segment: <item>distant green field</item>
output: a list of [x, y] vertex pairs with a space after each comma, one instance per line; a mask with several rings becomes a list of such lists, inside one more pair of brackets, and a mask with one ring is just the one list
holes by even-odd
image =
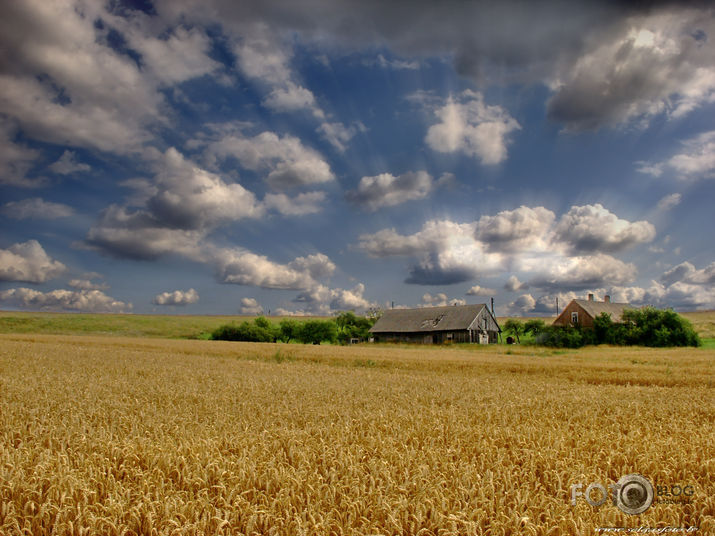
[[[221, 325], [252, 319], [254, 316], [170, 315], [100, 314], [0, 311], [0, 333], [38, 333], [65, 335], [74, 334], [85, 334], [182, 339], [195, 339], [206, 338], [209, 333]], [[715, 311], [679, 313], [692, 322], [697, 332], [703, 340], [703, 346], [715, 349]], [[274, 323], [279, 321], [284, 317], [269, 317]], [[499, 317], [498, 321], [502, 325], [508, 317]], [[547, 324], [554, 320], [548, 317], [544, 319]], [[518, 318], [524, 322], [530, 318]], [[530, 337], [525, 337], [524, 342], [528, 341]]]
[[0, 333], [84, 334], [189, 339], [203, 338], [213, 330], [222, 325], [245, 320], [249, 318], [245, 316], [194, 316], [170, 315], [99, 314], [51, 313], [25, 312], [0, 312]]

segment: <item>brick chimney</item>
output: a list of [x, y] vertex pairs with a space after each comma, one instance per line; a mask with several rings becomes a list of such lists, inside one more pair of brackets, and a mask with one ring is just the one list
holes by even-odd
[[588, 293], [588, 301], [592, 302], [593, 300], [594, 302], [594, 294], [590, 293], [589, 295]]
[[609, 295], [605, 295], [604, 298], [604, 302], [606, 303], [610, 303], [610, 297]]

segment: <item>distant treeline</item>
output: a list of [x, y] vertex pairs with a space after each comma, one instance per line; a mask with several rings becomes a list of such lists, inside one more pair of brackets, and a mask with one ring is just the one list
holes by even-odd
[[548, 326], [541, 320], [531, 320], [525, 323], [510, 319], [503, 326], [505, 333], [514, 335], [518, 340], [522, 334], [532, 334], [534, 344], [555, 347], [577, 348], [587, 345], [609, 344], [622, 346], [635, 345], [654, 347], [701, 346], [700, 338], [689, 321], [671, 310], [660, 310], [649, 306], [639, 309], [628, 309], [623, 312], [621, 322], [615, 323], [607, 313], [602, 313], [594, 319], [594, 328], [583, 328], [579, 326]]
[[319, 320], [314, 319], [302, 321], [293, 319], [282, 319], [279, 324], [275, 324], [263, 316], [259, 316], [251, 322], [245, 321], [238, 324], [232, 324], [221, 326], [211, 333], [211, 340], [222, 340], [256, 342], [297, 342], [307, 344], [319, 344], [323, 342], [346, 344], [353, 339], [366, 340], [369, 336], [369, 330], [375, 322], [377, 318], [369, 318], [356, 315], [352, 312], [342, 312], [333, 319]]

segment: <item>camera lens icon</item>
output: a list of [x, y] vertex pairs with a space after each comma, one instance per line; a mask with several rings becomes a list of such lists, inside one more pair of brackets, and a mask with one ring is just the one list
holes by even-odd
[[632, 515], [640, 514], [645, 511], [651, 506], [654, 496], [654, 490], [652, 485], [644, 476], [637, 474], [630, 474], [622, 477], [616, 485], [616, 504], [624, 513]]

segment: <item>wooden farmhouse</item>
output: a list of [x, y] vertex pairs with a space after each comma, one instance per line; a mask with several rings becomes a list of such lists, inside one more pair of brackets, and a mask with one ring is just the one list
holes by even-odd
[[572, 300], [564, 309], [558, 317], [554, 320], [553, 325], [560, 326], [579, 326], [589, 328], [594, 327], [594, 321], [601, 313], [605, 313], [609, 314], [613, 322], [621, 322], [623, 311], [627, 309], [636, 309], [636, 307], [628, 303], [616, 303], [610, 301], [610, 296], [604, 296], [604, 301], [594, 301], [594, 294], [589, 294], [587, 300], [577, 299]]
[[474, 305], [430, 307], [411, 309], [394, 309], [386, 310], [370, 331], [375, 342], [402, 342], [422, 344], [463, 343], [496, 343], [501, 330], [495, 318], [484, 303]]

